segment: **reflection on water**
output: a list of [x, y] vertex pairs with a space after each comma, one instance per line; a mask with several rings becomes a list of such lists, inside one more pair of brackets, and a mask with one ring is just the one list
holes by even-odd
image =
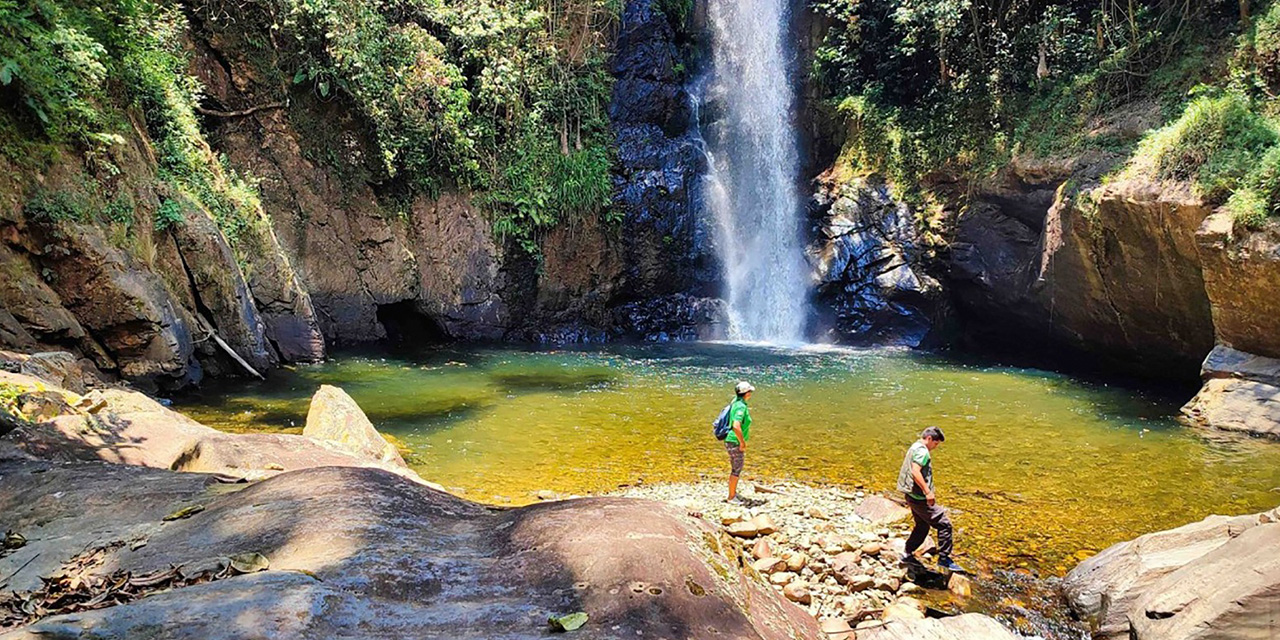
[[783, 350], [718, 344], [531, 352], [507, 348], [452, 348], [408, 356], [345, 355], [323, 364], [275, 372], [266, 383], [215, 386], [181, 403], [197, 419], [226, 430], [301, 430], [310, 396], [322, 382], [341, 386], [359, 402], [376, 426], [411, 450], [410, 462], [422, 475], [468, 497], [490, 502], [525, 503], [540, 489], [579, 494], [613, 489], [620, 484], [717, 478], [728, 470], [722, 447], [711, 436], [710, 422], [729, 399], [732, 382], [747, 378], [759, 388], [752, 402], [754, 425], [745, 476], [891, 489], [904, 449], [925, 425], [941, 425], [949, 439], [935, 455], [940, 500], [954, 509], [960, 547], [971, 558], [1059, 573], [1108, 544], [1217, 513], [1258, 512], [1280, 501], [1280, 444], [1230, 438], [1207, 439], [1173, 422], [1176, 404], [1036, 370], [975, 366], [905, 351]]

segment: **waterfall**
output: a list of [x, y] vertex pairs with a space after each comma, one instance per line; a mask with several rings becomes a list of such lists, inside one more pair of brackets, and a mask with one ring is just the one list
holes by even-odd
[[809, 277], [801, 237], [802, 204], [797, 185], [799, 171], [798, 134], [792, 120], [796, 99], [788, 72], [784, 42], [789, 0], [708, 0], [708, 14], [712, 30], [712, 64], [710, 81], [704, 84], [705, 97], [700, 102], [715, 102], [719, 116], [706, 129], [705, 140], [710, 162], [706, 201], [715, 216], [719, 229], [718, 243], [727, 289], [732, 339], [790, 344], [803, 342], [808, 304]]

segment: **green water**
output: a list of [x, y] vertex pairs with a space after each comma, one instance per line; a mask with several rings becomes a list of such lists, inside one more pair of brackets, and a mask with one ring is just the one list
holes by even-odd
[[949, 439], [934, 455], [939, 501], [953, 508], [961, 556], [1006, 567], [1024, 566], [1059, 575], [1091, 553], [1120, 540], [1220, 513], [1254, 512], [1280, 504], [1280, 444], [1247, 439], [1209, 438], [1175, 423], [1176, 403], [1036, 370], [968, 365], [905, 351], [789, 351], [731, 345], [705, 344], [536, 352], [502, 348], [450, 348], [407, 356], [342, 355], [327, 363], [274, 372], [267, 383], [214, 386], [178, 403], [198, 420], [226, 430], [301, 430], [311, 394], [322, 382], [341, 386], [359, 402], [377, 427], [408, 450], [410, 464], [423, 476], [477, 501], [520, 504], [532, 501], [538, 489], [573, 494], [607, 491], [624, 484], [718, 479], [728, 472], [723, 447], [711, 437], [709, 423], [728, 400], [734, 380], [749, 379], [759, 389], [751, 401], [754, 423], [744, 478], [789, 480], [891, 489], [904, 451], [924, 425], [941, 425]]

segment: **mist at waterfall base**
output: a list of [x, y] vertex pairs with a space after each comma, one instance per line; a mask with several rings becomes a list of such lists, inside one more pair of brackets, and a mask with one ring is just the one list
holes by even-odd
[[783, 0], [708, 0], [708, 16], [712, 29], [712, 67], [708, 81], [701, 84], [700, 103], [715, 102], [720, 116], [702, 127], [710, 168], [705, 180], [706, 202], [717, 222], [717, 243], [724, 272], [732, 340], [793, 345], [803, 343], [809, 303], [809, 273], [804, 257], [801, 224], [802, 204], [797, 184], [799, 171], [798, 133], [792, 121], [795, 98], [784, 41], [790, 6]]

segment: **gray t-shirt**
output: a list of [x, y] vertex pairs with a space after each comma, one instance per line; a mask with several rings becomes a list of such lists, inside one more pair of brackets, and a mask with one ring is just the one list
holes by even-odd
[[930, 452], [923, 440], [914, 443], [906, 452], [899, 475], [897, 485], [897, 490], [919, 500], [925, 500], [923, 492], [916, 484], [912, 474], [912, 463], [915, 462], [921, 466], [921, 473], [928, 486], [929, 492], [934, 491]]

